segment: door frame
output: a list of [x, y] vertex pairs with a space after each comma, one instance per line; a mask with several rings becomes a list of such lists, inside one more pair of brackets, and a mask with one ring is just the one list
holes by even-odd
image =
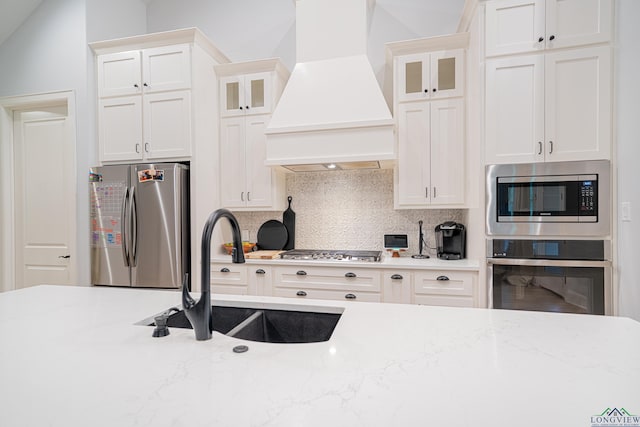
[[[70, 142], [73, 146], [73, 158], [70, 164], [77, 165], [76, 150], [76, 106], [74, 90], [38, 94], [11, 96], [7, 97], [0, 97], [0, 204], [2, 208], [0, 212], [0, 292], [7, 291], [15, 289], [15, 234], [13, 230], [15, 202], [14, 188], [15, 184], [13, 117], [15, 110], [63, 105], [67, 106], [67, 118], [68, 124], [72, 130], [69, 134]], [[76, 267], [70, 272], [73, 282], [77, 279], [77, 263]], [[71, 238], [77, 247], [77, 231], [73, 229]], [[72, 173], [74, 183], [77, 187], [77, 169], [75, 166]], [[77, 197], [73, 204], [77, 205]], [[77, 213], [77, 208], [73, 211]]]

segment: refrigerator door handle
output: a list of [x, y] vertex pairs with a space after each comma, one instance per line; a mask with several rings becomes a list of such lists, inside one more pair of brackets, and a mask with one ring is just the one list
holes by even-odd
[[129, 196], [129, 188], [126, 188], [124, 194], [122, 203], [121, 216], [121, 245], [123, 258], [125, 266], [130, 267], [129, 260], [128, 235], [128, 215], [127, 208]]
[[131, 237], [130, 260], [132, 268], [137, 266], [137, 209], [136, 202], [135, 187], [131, 187], [131, 198], [129, 210], [129, 214], [131, 227]]

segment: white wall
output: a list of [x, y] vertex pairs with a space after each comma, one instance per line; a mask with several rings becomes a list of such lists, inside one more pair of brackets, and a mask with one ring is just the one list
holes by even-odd
[[[640, 77], [640, 27], [637, 20], [640, 15], [640, 0], [617, 0], [616, 5], [616, 34], [617, 38], [615, 56], [616, 108], [615, 125], [617, 136], [618, 201], [617, 246], [619, 289], [619, 315], [628, 316], [640, 321], [640, 262], [638, 258], [640, 254], [640, 191], [638, 187], [640, 176], [638, 165], [640, 158]], [[620, 220], [621, 209], [620, 204], [626, 202], [631, 204], [631, 222], [624, 222]]]
[[[99, 0], [45, 0], [13, 34], [0, 47], [0, 96], [17, 96], [71, 90], [75, 93], [76, 111], [77, 216], [78, 273], [78, 282], [88, 284], [90, 279], [88, 250], [81, 250], [89, 245], [89, 233], [87, 171], [90, 166], [96, 163], [97, 146], [95, 124], [95, 103], [92, 55], [87, 44], [89, 40], [88, 35], [96, 39], [122, 37], [146, 32], [146, 22], [145, 5], [137, 1], [125, 0], [114, 0], [107, 2]], [[5, 283], [4, 287], [13, 286]]]

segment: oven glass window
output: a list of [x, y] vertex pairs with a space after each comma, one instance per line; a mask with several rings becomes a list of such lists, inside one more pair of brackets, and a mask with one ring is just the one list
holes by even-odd
[[594, 267], [519, 266], [503, 265], [493, 265], [493, 307], [499, 309], [507, 309], [604, 315], [604, 268]]

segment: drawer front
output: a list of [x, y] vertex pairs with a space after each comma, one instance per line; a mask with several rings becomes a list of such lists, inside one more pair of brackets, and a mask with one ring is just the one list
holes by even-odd
[[319, 299], [330, 300], [376, 302], [382, 302], [382, 297], [380, 293], [351, 291], [340, 291], [324, 290], [305, 288], [284, 288], [276, 287], [274, 290], [274, 296], [281, 297], [304, 299]]
[[442, 295], [414, 295], [414, 304], [430, 305], [435, 306], [460, 307], [475, 307], [473, 299], [474, 298], [468, 297], [450, 296]]
[[411, 271], [403, 270], [386, 270], [382, 272], [383, 278], [383, 288], [384, 302], [393, 303], [410, 303], [411, 299], [412, 279], [413, 275]]
[[376, 292], [380, 292], [381, 288], [380, 272], [372, 269], [326, 268], [300, 266], [298, 267], [276, 267], [274, 274], [274, 286], [282, 288], [333, 290], [341, 292], [345, 290], [353, 291]]
[[248, 286], [229, 285], [211, 284], [211, 292], [214, 294], [221, 294], [242, 295], [250, 295]]
[[421, 295], [440, 295], [463, 296], [473, 297], [474, 273], [470, 272], [446, 271], [431, 271], [427, 272], [417, 272], [414, 276], [414, 292], [416, 300]]
[[225, 285], [246, 286], [248, 285], [247, 274], [247, 270], [246, 266], [241, 266], [230, 264], [211, 264], [211, 274], [210, 283], [213, 285]]

